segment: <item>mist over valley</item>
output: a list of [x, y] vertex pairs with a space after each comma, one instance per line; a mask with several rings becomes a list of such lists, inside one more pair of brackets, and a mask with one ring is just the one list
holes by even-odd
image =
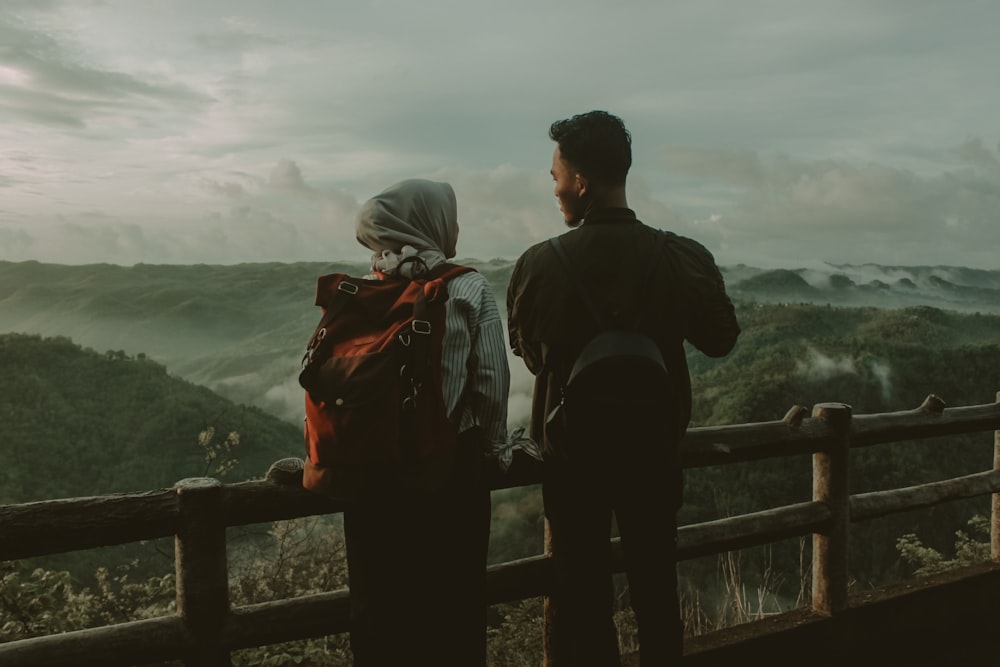
[[[297, 426], [302, 420], [302, 391], [297, 378], [304, 346], [320, 315], [314, 303], [316, 277], [336, 271], [361, 276], [368, 270], [366, 262], [335, 262], [263, 263], [228, 265], [64, 265], [29, 262], [0, 262], [0, 331], [65, 337], [82, 346], [101, 352], [112, 350], [145, 355], [165, 366], [169, 373], [206, 387], [235, 402], [253, 405]], [[823, 263], [795, 269], [764, 269], [741, 265], [721, 267], [730, 294], [740, 310], [765, 304], [807, 304], [889, 311], [922, 306], [960, 313], [1000, 314], [1000, 272], [954, 267], [899, 267], [875, 265], [835, 265]], [[527, 423], [532, 382], [521, 361], [511, 355], [512, 387], [510, 406], [512, 427]], [[488, 278], [502, 313], [513, 260], [460, 259], [476, 268]], [[706, 362], [692, 358], [695, 373]]]

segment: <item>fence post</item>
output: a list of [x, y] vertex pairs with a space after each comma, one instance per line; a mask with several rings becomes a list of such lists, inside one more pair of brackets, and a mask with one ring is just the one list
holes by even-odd
[[[554, 638], [558, 633], [558, 609], [548, 594], [543, 597], [543, 631], [542, 635], [543, 667], [558, 667], [558, 661], [554, 647]], [[546, 557], [551, 558], [552, 554], [552, 541], [549, 522], [545, 517], [544, 522], [544, 539], [543, 552]]]
[[[993, 561], [1000, 563], [1000, 493], [994, 493], [992, 497], [991, 514], [991, 556]], [[994, 470], [1000, 470], [1000, 429], [996, 429], [994, 433]], [[996, 393], [996, 402], [1000, 405], [1000, 392]]]
[[179, 520], [175, 543], [176, 591], [177, 612], [198, 644], [196, 652], [183, 660], [188, 667], [231, 667], [230, 653], [222, 645], [222, 631], [229, 614], [228, 581], [225, 526], [222, 515], [222, 483], [211, 478], [187, 478], [174, 485], [177, 495]]
[[828, 451], [814, 453], [813, 458], [813, 501], [825, 503], [832, 511], [832, 524], [827, 532], [813, 534], [812, 580], [812, 606], [815, 611], [832, 615], [847, 607], [848, 580], [847, 561], [848, 531], [850, 521], [848, 471], [851, 424], [851, 406], [840, 403], [822, 403], [814, 406], [812, 417], [823, 421], [837, 434], [835, 441]]

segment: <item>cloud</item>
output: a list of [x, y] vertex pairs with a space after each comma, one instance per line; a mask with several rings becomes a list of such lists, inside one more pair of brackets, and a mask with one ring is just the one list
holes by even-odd
[[9, 229], [0, 227], [0, 252], [5, 258], [28, 259], [28, 252], [32, 250], [36, 240], [27, 232], [23, 229]]
[[217, 195], [231, 199], [237, 199], [247, 196], [248, 192], [245, 186], [241, 183], [230, 181], [217, 181], [209, 179], [205, 179], [200, 183], [204, 189], [211, 194]]
[[283, 159], [270, 171], [268, 182], [269, 186], [276, 189], [297, 193], [310, 193], [314, 191], [305, 182], [301, 170], [293, 160]]
[[[1000, 169], [1000, 162], [995, 151], [991, 151], [984, 143], [982, 139], [977, 137], [968, 139], [959, 146], [956, 151], [960, 158], [975, 167], [981, 168], [990, 171], [995, 171]], [[1000, 152], [1000, 144], [996, 150]]]
[[887, 362], [869, 357], [857, 359], [847, 355], [832, 357], [812, 347], [807, 347], [805, 359], [796, 360], [796, 374], [813, 382], [820, 382], [841, 376], [857, 376], [878, 385], [883, 400], [887, 402], [892, 398], [892, 368]]
[[[80, 0], [6, 0], [0, 23], [0, 147], [38, 158], [35, 167], [0, 162], [6, 225], [38, 238], [37, 250], [54, 247], [42, 231], [59, 220], [79, 222], [80, 210], [102, 210], [176, 250], [159, 261], [184, 261], [193, 239], [208, 230], [231, 246], [211, 249], [211, 256], [240, 261], [265, 255], [241, 229], [290, 224], [299, 240], [283, 235], [282, 253], [304, 246], [305, 260], [336, 251], [354, 257], [353, 216], [357, 204], [399, 178], [436, 175], [456, 185], [463, 231], [458, 251], [473, 257], [514, 257], [531, 244], [563, 230], [547, 173], [552, 147], [545, 134], [550, 121], [600, 107], [624, 116], [636, 140], [628, 201], [646, 223], [697, 238], [724, 262], [786, 267], [806, 261], [995, 265], [998, 154], [991, 142], [972, 138], [992, 130], [998, 94], [986, 82], [997, 54], [992, 6], [966, 12], [930, 3], [801, 8], [790, 0], [774, 0], [761, 7], [719, 0], [673, 6], [647, 1], [620, 6], [515, 0], [486, 8], [458, 2], [295, 3], [289, 7], [232, 0], [135, 4]], [[610, 46], [598, 53], [576, 48], [597, 38]], [[564, 30], [569, 11], [578, 17], [573, 31]]]
[[286, 380], [267, 389], [262, 399], [263, 403], [271, 407], [272, 412], [297, 424], [301, 421], [303, 414], [303, 389], [298, 380], [298, 372], [289, 375]]
[[796, 159], [785, 155], [763, 156], [754, 152], [678, 147], [663, 150], [663, 165], [708, 188], [719, 188], [710, 204], [721, 214], [704, 222], [703, 228], [715, 230], [729, 259], [751, 252], [756, 254], [746, 263], [767, 263], [768, 256], [787, 266], [790, 259], [807, 254], [832, 261], [851, 256], [857, 261], [893, 264], [902, 256], [909, 259], [901, 263], [967, 263], [971, 257], [981, 266], [996, 265], [983, 250], [983, 244], [1000, 244], [1000, 227], [995, 221], [1000, 205], [1000, 166], [996, 154], [977, 139], [965, 142], [953, 152], [963, 160], [963, 165], [926, 175], [880, 163], [858, 164], [846, 161]]
[[194, 37], [194, 41], [197, 46], [202, 49], [227, 53], [231, 52], [241, 54], [280, 44], [279, 40], [260, 32], [252, 25], [245, 22], [230, 18], [224, 22], [224, 28], [215, 31], [198, 33]]
[[0, 227], [0, 250], [4, 259], [16, 261], [31, 259], [55, 263], [78, 264], [106, 262], [127, 265], [138, 263], [213, 263], [226, 264], [244, 262], [330, 260], [346, 254], [328, 234], [307, 234], [287, 220], [266, 209], [243, 205], [197, 219], [179, 220], [158, 220], [153, 216], [143, 221], [150, 227], [120, 220], [114, 216], [90, 212], [55, 218], [32, 219], [23, 227]]
[[892, 376], [891, 367], [885, 362], [872, 361], [870, 368], [871, 373], [880, 386], [881, 390], [882, 401], [889, 402], [892, 396]]
[[822, 380], [843, 375], [857, 375], [857, 370], [854, 360], [847, 356], [836, 358], [826, 355], [813, 348], [808, 348], [806, 360], [796, 360], [796, 373], [814, 381]]
[[13, 15], [4, 15], [0, 20], [0, 63], [7, 75], [1, 80], [4, 102], [0, 107], [0, 115], [30, 124], [82, 128], [113, 119], [120, 125], [123, 118], [134, 118], [165, 108], [193, 110], [211, 103], [211, 97], [184, 84], [148, 73], [142, 76], [106, 68], [91, 62], [69, 36], [35, 27]]
[[449, 182], [455, 190], [458, 207], [460, 232], [457, 252], [461, 256], [480, 258], [511, 257], [524, 250], [530, 242], [540, 240], [560, 231], [562, 223], [552, 196], [549, 175], [542, 171], [518, 169], [508, 165], [502, 165], [493, 169], [479, 170], [452, 168], [443, 169], [427, 174], [430, 178]]
[[[508, 426], [512, 429], [521, 426], [528, 426], [530, 422], [531, 409], [534, 386], [534, 377], [527, 369], [522, 359], [514, 355], [508, 347], [507, 354], [511, 377], [508, 404]], [[506, 331], [507, 322], [505, 318], [504, 327]], [[503, 305], [501, 300], [501, 309]]]

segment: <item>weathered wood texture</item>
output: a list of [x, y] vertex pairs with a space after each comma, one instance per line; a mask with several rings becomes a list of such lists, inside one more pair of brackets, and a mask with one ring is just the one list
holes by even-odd
[[860, 447], [901, 441], [1000, 429], [1000, 404], [995, 403], [976, 406], [945, 408], [938, 397], [932, 395], [916, 410], [882, 414], [860, 415], [853, 419], [851, 437], [852, 447]]
[[852, 522], [862, 521], [902, 512], [906, 512], [928, 507], [946, 502], [1000, 493], [1000, 470], [993, 470], [961, 477], [910, 487], [852, 495], [850, 499], [850, 513]]
[[78, 667], [82, 665], [99, 665], [109, 667], [130, 667], [134, 665], [180, 658], [186, 651], [194, 648], [194, 641], [179, 617], [157, 618], [0, 644], [0, 665], [24, 667]]
[[814, 406], [813, 417], [822, 421], [838, 436], [834, 444], [826, 451], [818, 452], [813, 455], [813, 501], [824, 504], [832, 513], [831, 520], [826, 527], [813, 533], [812, 584], [812, 607], [817, 612], [831, 614], [837, 613], [846, 607], [848, 586], [848, 532], [850, 520], [849, 505], [849, 458], [851, 421], [852, 415], [850, 406], [837, 403], [825, 403]]
[[267, 472], [265, 479], [228, 485], [223, 489], [222, 508], [226, 523], [230, 526], [269, 522], [301, 517], [342, 512], [343, 503], [306, 490], [302, 486], [303, 460], [296, 458], [286, 458], [273, 463]]
[[822, 503], [807, 502], [719, 520], [680, 527], [678, 531], [678, 559], [683, 560], [765, 544], [793, 537], [812, 534], [829, 526], [833, 516], [829, 507]]
[[16, 505], [0, 506], [0, 560], [12, 560], [134, 542], [149, 539], [173, 536], [177, 529], [176, 494], [171, 488], [141, 493], [42, 501]]
[[[185, 625], [181, 617], [162, 617], [140, 622], [110, 626], [0, 644], [0, 665], [17, 665], [25, 667], [53, 667], [95, 664], [114, 666], [180, 659], [197, 654], [200, 645], [197, 638]], [[218, 644], [229, 651], [347, 632], [349, 625], [349, 591], [342, 590], [233, 608], [219, 631]], [[518, 600], [543, 594], [550, 579], [550, 563], [542, 555], [511, 562], [489, 566], [487, 573], [487, 603], [493, 604]]]
[[231, 664], [229, 651], [223, 646], [221, 632], [229, 615], [228, 578], [225, 525], [221, 511], [222, 485], [218, 480], [198, 478], [181, 480], [175, 487], [178, 500], [179, 527], [175, 538], [176, 598], [177, 612], [196, 641], [195, 649], [185, 656], [185, 664], [191, 667], [227, 667]]
[[[542, 637], [543, 667], [559, 667], [558, 653], [555, 649], [558, 643], [558, 630], [560, 623], [559, 608], [551, 596], [545, 595], [543, 599], [542, 618]], [[553, 541], [549, 520], [546, 516], [544, 519], [543, 554], [546, 559], [552, 557]]]
[[785, 456], [806, 455], [826, 449], [836, 442], [837, 436], [822, 419], [804, 418], [804, 408], [794, 405], [782, 420], [758, 423], [695, 428], [689, 430], [681, 444], [681, 459], [684, 468], [711, 466]]
[[[991, 557], [994, 562], [1000, 563], [1000, 493], [995, 493], [992, 499], [991, 524]], [[994, 473], [1000, 473], [1000, 426], [994, 433]], [[996, 393], [996, 403], [1000, 407], [1000, 392]]]
[[[177, 527], [176, 493], [170, 488], [140, 493], [44, 501], [0, 507], [0, 560], [11, 560], [175, 535]], [[682, 461], [685, 467], [725, 464], [784, 455], [811, 454], [829, 447], [838, 437], [820, 419], [802, 419], [802, 408], [794, 406], [782, 421], [731, 426], [692, 428], [682, 444]], [[342, 504], [301, 489], [301, 460], [287, 458], [273, 465], [267, 479], [224, 486], [222, 505], [226, 524], [232, 526], [273, 521], [341, 511]], [[852, 418], [851, 447], [894, 441], [960, 433], [1000, 429], [1000, 402], [985, 405], [942, 409], [940, 414], [926, 408], [881, 415], [857, 415]], [[517, 452], [510, 479], [494, 473], [491, 489], [540, 484], [540, 469], [535, 462]]]
[[[996, 628], [1000, 622], [1000, 564], [985, 564], [906, 582], [886, 589], [851, 592], [848, 607], [836, 616], [801, 609], [734, 626], [689, 639], [686, 643], [684, 665], [691, 667], [731, 667], [735, 665], [805, 665], [821, 667], [912, 665], [922, 667], [960, 667], [997, 664]], [[622, 660], [622, 667], [638, 667], [637, 655], [629, 655]]]
[[224, 629], [222, 643], [231, 650], [254, 647], [347, 632], [349, 625], [349, 592], [345, 589], [336, 591], [310, 595], [235, 608], [230, 616]]
[[[301, 459], [285, 459], [274, 464], [264, 480], [225, 485], [209, 480], [183, 480], [175, 489], [0, 506], [0, 560], [9, 560], [176, 535], [177, 543], [179, 615], [0, 644], [0, 665], [136, 664], [182, 658], [190, 664], [229, 664], [228, 651], [346, 631], [350, 614], [347, 590], [230, 609], [226, 587], [225, 526], [252, 524], [341, 511], [341, 504], [301, 488]], [[1000, 486], [1000, 393], [995, 404], [947, 409], [933, 394], [916, 410], [880, 415], [847, 416], [848, 429], [829, 415], [839, 412], [835, 405], [818, 406], [809, 419], [805, 408], [796, 405], [778, 422], [692, 429], [681, 446], [684, 467], [715, 465], [787, 455], [816, 455], [821, 464], [814, 466], [814, 501], [679, 528], [679, 558], [683, 560], [809, 534], [825, 536], [815, 557], [825, 561], [816, 578], [827, 582], [819, 618], [832, 621], [837, 642], [845, 641], [843, 616], [861, 617], [843, 601], [846, 584], [837, 573], [846, 569], [846, 553], [837, 543], [846, 520], [858, 521], [953, 500], [999, 492]], [[995, 470], [932, 484], [846, 497], [846, 473], [836, 461], [845, 445], [853, 446], [987, 430], [995, 430]], [[544, 595], [551, 577], [550, 561], [543, 555], [489, 567], [486, 576], [490, 604]], [[493, 489], [539, 484], [541, 478], [538, 463], [517, 454], [512, 470], [489, 480]], [[999, 559], [1000, 505], [994, 494], [993, 555]], [[612, 541], [615, 571], [625, 569], [619, 542]]]

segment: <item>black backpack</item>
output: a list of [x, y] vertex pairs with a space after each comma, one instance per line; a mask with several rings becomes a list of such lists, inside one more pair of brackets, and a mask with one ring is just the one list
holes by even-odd
[[[604, 447], [623, 452], [633, 447], [643, 448], [672, 441], [676, 437], [679, 403], [661, 352], [655, 341], [640, 330], [646, 310], [641, 308], [630, 328], [611, 327], [594, 304], [581, 277], [570, 261], [559, 239], [555, 237], [549, 240], [583, 303], [601, 331], [587, 342], [575, 359], [565, 385], [561, 389], [561, 402], [547, 415], [545, 431], [548, 440], [559, 456], [570, 458], [580, 454], [587, 456], [600, 455]], [[640, 290], [646, 292], [662, 255], [666, 234], [659, 230]]]

